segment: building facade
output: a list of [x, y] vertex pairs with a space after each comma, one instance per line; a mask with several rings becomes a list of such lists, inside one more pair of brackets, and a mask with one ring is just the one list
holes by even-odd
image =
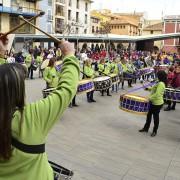
[[[153, 35], [162, 34], [163, 29], [163, 25], [162, 21], [158, 20], [160, 21], [156, 20], [158, 21], [154, 21], [151, 23], [152, 22], [147, 23], [152, 25], [147, 25], [147, 26], [143, 28], [142, 35]], [[162, 49], [163, 45], [163, 41], [155, 41], [154, 44], [154, 46], [159, 47], [157, 48]]]
[[[39, 11], [37, 8], [37, 1], [35, 0], [1, 0], [0, 3], [0, 32], [2, 32], [3, 33], [8, 31], [14, 27], [18, 25], [23, 21], [21, 20], [20, 20], [18, 16], [21, 15], [28, 19], [31, 18], [39, 13]], [[35, 33], [36, 30], [34, 28], [27, 24], [17, 30], [15, 33], [24, 33], [28, 34]], [[35, 19], [33, 23], [36, 24], [36, 20]]]
[[[175, 15], [177, 16], [165, 16], [164, 18], [163, 33], [175, 33], [180, 32], [180, 15]], [[168, 52], [177, 52], [175, 53], [179, 52], [180, 54], [180, 38], [176, 39], [172, 39], [164, 40], [163, 43], [163, 49]]]
[[53, 34], [65, 34], [65, 35], [69, 34], [73, 34], [90, 33], [90, 15], [91, 3], [93, 3], [89, 0], [42, 0], [39, 4], [39, 9], [41, 9], [45, 11], [47, 19], [40, 18], [42, 19], [39, 22], [39, 26], [44, 30]]

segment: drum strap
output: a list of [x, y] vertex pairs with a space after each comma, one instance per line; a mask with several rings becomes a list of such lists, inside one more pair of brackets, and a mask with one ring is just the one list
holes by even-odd
[[45, 152], [45, 144], [35, 145], [28, 145], [20, 142], [14, 138], [12, 136], [11, 142], [14, 147], [21, 151], [26, 152], [24, 153], [36, 154], [40, 154]]

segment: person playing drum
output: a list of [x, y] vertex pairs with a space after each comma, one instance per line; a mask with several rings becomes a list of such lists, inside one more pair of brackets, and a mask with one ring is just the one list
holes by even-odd
[[163, 71], [159, 71], [157, 74], [158, 80], [159, 82], [157, 84], [152, 87], [151, 91], [151, 95], [149, 97], [150, 105], [146, 120], [146, 122], [144, 126], [139, 132], [148, 132], [148, 131], [150, 127], [152, 116], [153, 114], [154, 122], [154, 126], [153, 131], [151, 135], [152, 137], [156, 136], [159, 125], [159, 114], [162, 107], [164, 103], [163, 96], [165, 91], [165, 87], [167, 82], [167, 74]]
[[[74, 49], [73, 45], [66, 41], [64, 41], [59, 45], [64, 56], [62, 72], [60, 81], [58, 83], [57, 90], [52, 93], [52, 95], [46, 98], [30, 104], [25, 105], [25, 76], [22, 69], [23, 66], [15, 63], [11, 64], [4, 64], [0, 66], [0, 80], [1, 84], [0, 89], [0, 130], [0, 179], [5, 180], [5, 179], [14, 180], [54, 180], [54, 173], [48, 161], [48, 157], [44, 150], [44, 148], [39, 150], [37, 147], [44, 145], [49, 132], [62, 115], [65, 110], [76, 93], [79, 79], [79, 65], [78, 61], [74, 55]], [[16, 141], [20, 147], [16, 147], [11, 143]]]
[[43, 77], [46, 82], [46, 86], [47, 90], [49, 88], [55, 88], [57, 87], [60, 76], [60, 73], [57, 72], [55, 68], [55, 65], [56, 59], [57, 58], [53, 57], [49, 60], [49, 64], [48, 67], [46, 67], [43, 73]]
[[[95, 74], [95, 72], [93, 68], [91, 66], [91, 60], [89, 59], [87, 59], [84, 64], [84, 72], [83, 72], [85, 76], [85, 78], [92, 78], [90, 79], [94, 78]], [[94, 102], [96, 102], [93, 97], [94, 91], [95, 90], [91, 90], [93, 91], [87, 92], [87, 100], [89, 103]]]
[[[114, 58], [111, 64], [111, 73], [117, 75], [119, 79], [119, 72], [118, 63], [118, 59]], [[118, 86], [119, 80], [117, 83], [112, 85], [112, 92], [115, 91], [117, 92], [118, 90]]]
[[[170, 87], [174, 88], [172, 89], [176, 89], [180, 88], [180, 66], [176, 66], [178, 67], [175, 67], [175, 69], [173, 77], [170, 82]], [[176, 105], [176, 101], [167, 100], [167, 102], [165, 102], [169, 105], [163, 110], [166, 111], [175, 110]], [[170, 105], [173, 104], [172, 106]]]

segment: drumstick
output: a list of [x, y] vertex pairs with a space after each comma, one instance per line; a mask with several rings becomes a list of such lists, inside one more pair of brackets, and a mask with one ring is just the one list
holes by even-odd
[[111, 76], [105, 74], [105, 73], [97, 71], [100, 73], [102, 73], [102, 74], [111, 78]]
[[58, 43], [61, 43], [62, 41], [55, 37], [44, 31], [33, 24], [27, 20], [23, 18], [24, 17], [20, 15], [19, 18], [32, 26], [36, 29], [43, 33], [47, 36], [49, 37]]
[[[15, 27], [9, 31], [5, 33], [1, 36], [0, 35], [0, 39], [2, 39], [6, 37], [8, 35], [12, 33], [23, 26], [24, 25], [28, 23], [26, 22], [23, 23]], [[40, 13], [30, 19], [29, 20], [29, 21], [33, 21], [34, 20], [38, 17], [42, 16], [46, 13], [42, 11]]]

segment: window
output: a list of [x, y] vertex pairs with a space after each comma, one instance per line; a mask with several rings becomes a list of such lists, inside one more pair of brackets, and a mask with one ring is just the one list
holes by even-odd
[[95, 32], [94, 27], [93, 25], [92, 27], [92, 33], [94, 33]]
[[125, 29], [126, 28], [124, 24], [123, 28]]
[[85, 14], [85, 24], [87, 24], [87, 14]]
[[63, 6], [59, 5], [56, 5], [56, 15], [60, 16], [64, 16], [64, 10]]
[[79, 12], [76, 12], [76, 22], [79, 22]]
[[77, 0], [76, 8], [79, 9], [79, 0]]
[[[27, 24], [23, 26], [15, 31], [15, 33], [24, 33], [31, 34], [35, 33], [35, 30], [31, 25]], [[19, 16], [11, 15], [10, 16], [10, 29], [11, 29], [20, 24], [24, 21], [22, 20], [21, 20], [17, 17]], [[33, 23], [34, 24], [35, 24], [35, 20], [31, 22]]]
[[47, 13], [47, 21], [52, 21], [52, 14], [51, 10], [48, 10]]
[[48, 6], [52, 6], [52, 0], [48, 0]]
[[99, 28], [97, 26], [96, 28], [96, 33], [100, 32], [99, 31]]
[[71, 20], [71, 10], [68, 10], [68, 20]]
[[153, 34], [153, 30], [152, 31], [151, 29], [150, 34]]
[[56, 33], [63, 33], [64, 25], [64, 20], [59, 18], [56, 18], [55, 21], [55, 27]]
[[69, 0], [69, 6], [72, 6], [72, 0]]
[[76, 34], [80, 33], [79, 32], [79, 28], [76, 28]]
[[84, 34], [87, 34], [87, 29], [84, 29]]
[[85, 6], [85, 10], [87, 13], [88, 9], [88, 3], [86, 1]]

